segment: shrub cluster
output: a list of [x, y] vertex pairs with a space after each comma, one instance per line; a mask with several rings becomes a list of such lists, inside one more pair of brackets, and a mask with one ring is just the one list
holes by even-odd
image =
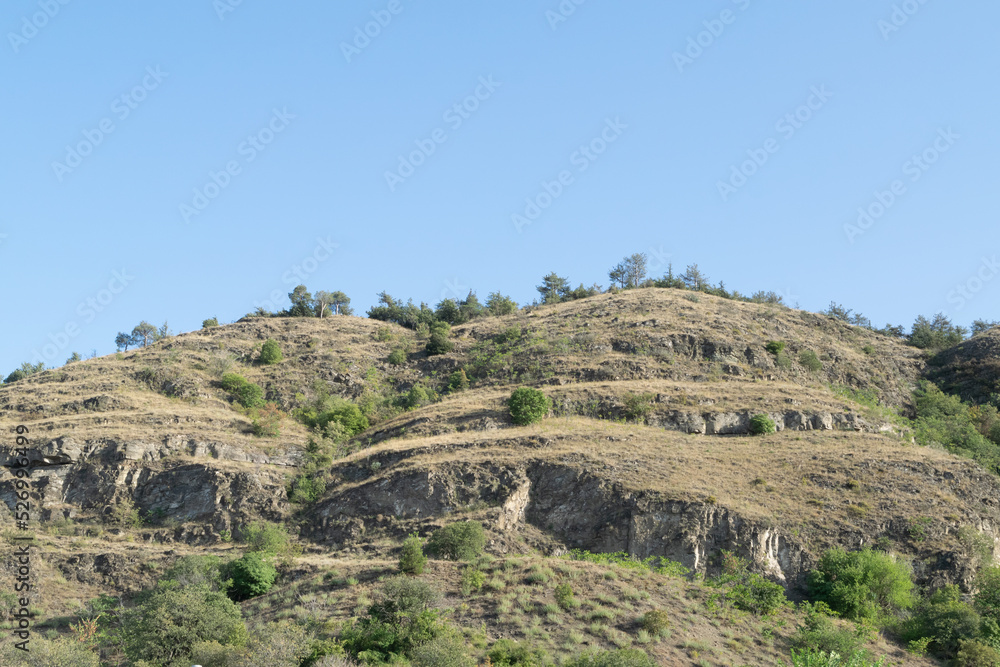
[[472, 520], [453, 523], [434, 532], [428, 541], [427, 548], [429, 552], [445, 559], [469, 561], [473, 560], [481, 555], [485, 546], [486, 538], [485, 532], [481, 523]]
[[520, 425], [528, 425], [539, 421], [546, 416], [551, 408], [551, 401], [544, 393], [539, 390], [527, 387], [521, 387], [513, 392], [508, 400], [508, 407], [511, 418], [514, 423]]
[[264, 391], [260, 386], [249, 381], [241, 375], [234, 373], [227, 373], [222, 376], [220, 383], [221, 387], [231, 395], [234, 400], [244, 407], [250, 409], [264, 407]]

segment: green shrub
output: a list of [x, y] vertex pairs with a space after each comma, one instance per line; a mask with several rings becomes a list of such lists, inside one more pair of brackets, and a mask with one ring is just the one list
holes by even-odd
[[508, 400], [508, 407], [513, 423], [520, 425], [528, 425], [539, 421], [548, 414], [551, 407], [551, 401], [544, 393], [539, 390], [527, 387], [522, 387], [515, 390]]
[[[857, 632], [837, 626], [831, 618], [837, 613], [831, 610], [829, 606], [822, 602], [811, 604], [807, 602], [804, 606], [805, 612], [805, 619], [791, 638], [791, 644], [805, 652], [814, 652], [825, 655], [835, 653], [841, 656], [853, 656], [859, 653], [864, 642], [863, 637]], [[825, 667], [825, 663], [818, 663]], [[865, 651], [864, 657], [868, 657]]]
[[960, 640], [958, 652], [954, 663], [955, 667], [1000, 667], [1000, 652], [989, 646], [973, 640]]
[[290, 546], [289, 535], [283, 526], [264, 522], [253, 522], [240, 530], [240, 538], [247, 546], [247, 550], [253, 552], [260, 552], [270, 554], [281, 554], [286, 552]]
[[652, 409], [651, 403], [656, 399], [655, 394], [647, 392], [639, 394], [628, 392], [623, 397], [624, 408], [623, 413], [626, 420], [643, 422]]
[[218, 327], [219, 325], [218, 319], [215, 317], [214, 317], [203, 320], [202, 327], [204, 329], [212, 328], [214, 327]]
[[486, 574], [474, 566], [470, 565], [463, 569], [460, 581], [460, 590], [462, 594], [467, 596], [474, 592], [480, 591], [485, 584], [486, 580]]
[[16, 640], [8, 637], [0, 646], [0, 664], [7, 665], [18, 665], [22, 667], [99, 667], [99, 657], [84, 644], [67, 637], [57, 639], [50, 641], [35, 637], [31, 638], [28, 651], [22, 651], [14, 646]]
[[416, 646], [412, 651], [410, 656], [413, 667], [476, 667], [476, 662], [470, 657], [465, 643], [458, 635], [450, 633], [444, 633], [425, 643]]
[[223, 563], [220, 557], [213, 555], [190, 555], [179, 558], [169, 567], [164, 572], [159, 582], [175, 582], [182, 587], [206, 587], [214, 591], [224, 590], [225, 586], [222, 579]]
[[262, 364], [267, 365], [275, 364], [281, 362], [283, 358], [282, 350], [276, 340], [268, 339], [264, 343], [261, 349], [259, 359]]
[[908, 625], [904, 638], [912, 638], [931, 637], [932, 650], [939, 654], [947, 656], [956, 655], [960, 641], [975, 639], [979, 636], [983, 620], [972, 606], [962, 601], [962, 592], [953, 584], [935, 591], [919, 604]]
[[120, 639], [126, 655], [132, 663], [143, 660], [155, 665], [174, 665], [191, 656], [195, 643], [215, 641], [223, 645], [242, 646], [246, 643], [247, 633], [239, 607], [224, 594], [201, 587], [180, 588], [165, 586], [144, 593], [137, 604], [121, 613]]
[[402, 399], [402, 404], [404, 408], [409, 410], [418, 408], [433, 402], [437, 398], [437, 394], [433, 390], [429, 390], [421, 384], [417, 384], [412, 387]]
[[556, 601], [560, 608], [567, 611], [579, 605], [574, 596], [574, 592], [571, 586], [567, 583], [560, 583], [555, 587], [554, 594]]
[[863, 346], [862, 350], [864, 354], [870, 356], [874, 354], [875, 353], [875, 349], [872, 345], [868, 344], [868, 345]]
[[762, 435], [774, 433], [776, 430], [776, 424], [767, 414], [757, 414], [751, 418], [749, 426], [749, 432], [753, 435]]
[[277, 576], [276, 569], [270, 561], [262, 552], [252, 551], [246, 553], [240, 558], [229, 563], [226, 568], [226, 574], [232, 581], [231, 596], [237, 600], [244, 600], [256, 597], [268, 592], [272, 586]]
[[786, 345], [786, 343], [782, 341], [768, 341], [765, 346], [765, 348], [768, 352], [772, 354], [777, 355], [783, 351]]
[[[791, 650], [792, 667], [884, 667], [886, 663], [884, 656], [876, 662], [872, 661], [867, 651], [856, 651], [844, 654], [833, 652], [828, 652], [812, 648], [799, 651]], [[784, 667], [784, 662], [779, 662], [780, 667]]]
[[664, 610], [650, 610], [643, 615], [640, 620], [640, 624], [650, 635], [657, 636], [669, 628], [670, 624], [671, 614]]
[[799, 353], [798, 359], [799, 363], [808, 370], [812, 372], [817, 372], [821, 370], [823, 366], [816, 353], [810, 350], [804, 350]]
[[260, 386], [249, 381], [241, 375], [234, 373], [227, 373], [222, 376], [220, 383], [221, 387], [231, 395], [235, 401], [244, 407], [250, 409], [264, 407], [264, 391]]
[[608, 651], [593, 651], [585, 653], [564, 663], [564, 667], [656, 667], [657, 663], [640, 649], [620, 649]]
[[407, 362], [407, 355], [405, 350], [401, 348], [396, 348], [389, 354], [388, 359], [388, 363], [395, 365], [401, 365]]
[[848, 552], [838, 547], [826, 551], [821, 558], [817, 569], [811, 572], [808, 578], [808, 586], [811, 597], [827, 603], [832, 609], [853, 620], [869, 619], [876, 620], [885, 615], [899, 610], [912, 608], [914, 601], [912, 590], [913, 586], [908, 565], [886, 554], [867, 548], [860, 551]]
[[399, 568], [403, 573], [417, 575], [422, 573], [426, 564], [427, 559], [423, 552], [422, 546], [423, 542], [417, 534], [413, 533], [404, 541], [399, 561]]
[[460, 369], [453, 372], [449, 377], [447, 391], [452, 393], [462, 391], [468, 388], [470, 383], [466, 373], [464, 369]]
[[490, 315], [497, 316], [502, 316], [511, 314], [517, 310], [517, 303], [513, 301], [510, 297], [503, 295], [498, 292], [489, 293], [485, 306]]
[[429, 338], [425, 348], [428, 355], [437, 355], [444, 354], [451, 351], [454, 346], [452, 342], [447, 339], [450, 333], [450, 326], [444, 322], [436, 322], [431, 325]]
[[749, 573], [743, 580], [734, 584], [727, 594], [737, 608], [759, 615], [770, 615], [779, 609], [786, 601], [783, 587], [776, 583], [770, 581], [755, 573]]
[[545, 651], [541, 649], [531, 649], [526, 645], [507, 639], [499, 639], [493, 645], [487, 655], [493, 667], [544, 667], [551, 663]]
[[481, 555], [485, 546], [486, 538], [485, 532], [481, 523], [473, 521], [455, 522], [435, 531], [428, 540], [427, 547], [428, 551], [440, 557], [453, 560], [471, 561]]
[[326, 489], [327, 485], [326, 480], [319, 476], [307, 474], [301, 474], [296, 476], [290, 484], [287, 490], [289, 502], [297, 504], [308, 504], [314, 502], [322, 496]]
[[445, 634], [446, 628], [435, 611], [427, 609], [437, 596], [426, 582], [411, 577], [396, 577], [385, 582], [379, 592], [377, 601], [369, 608], [367, 617], [348, 622], [341, 632], [340, 640], [347, 653], [366, 664], [400, 663], [405, 656], [412, 655], [415, 648]]

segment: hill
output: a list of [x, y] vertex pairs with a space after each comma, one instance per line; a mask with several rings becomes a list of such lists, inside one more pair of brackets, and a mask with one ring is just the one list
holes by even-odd
[[[261, 520], [286, 526], [301, 551], [284, 559], [275, 591], [242, 603], [245, 615], [261, 622], [293, 618], [334, 638], [378, 596], [379, 580], [394, 571], [402, 539], [464, 520], [479, 521], [487, 528], [486, 588], [463, 594], [463, 570], [447, 560], [434, 560], [424, 578], [443, 595], [439, 605], [480, 654], [502, 636], [526, 641], [554, 655], [571, 655], [580, 649], [642, 646], [662, 664], [773, 664], [786, 653], [800, 613], [786, 610], [766, 620], [711, 602], [723, 552], [734, 552], [797, 601], [806, 595], [805, 579], [826, 549], [876, 547], [911, 561], [916, 582], [934, 589], [953, 582], [971, 593], [982, 557], [969, 535], [997, 543], [999, 478], [965, 458], [913, 444], [907, 420], [916, 383], [928, 372], [967, 368], [968, 359], [998, 358], [987, 334], [946, 353], [951, 361], [930, 370], [924, 354], [902, 342], [822, 315], [654, 287], [598, 296], [464, 323], [451, 329], [452, 351], [428, 357], [420, 333], [365, 318], [249, 318], [235, 324], [172, 336], [144, 349], [78, 362], [0, 387], [0, 429], [29, 429], [37, 549], [41, 552], [35, 606], [49, 628], [65, 633], [83, 603], [102, 594], [126, 597], [151, 586], [181, 555], [242, 553], [234, 545], [248, 525]], [[275, 437], [259, 437], [261, 414], [241, 407], [219, 379], [238, 371], [285, 414]], [[565, 558], [573, 550], [667, 558], [690, 570], [695, 579]], [[526, 427], [512, 424], [505, 400], [515, 386], [539, 387], [553, 403], [548, 419]], [[354, 436], [306, 425], [332, 406], [357, 406], [368, 426]], [[674, 619], [669, 637], [638, 633], [639, 616], [652, 609], [666, 609]], [[576, 611], [554, 608], [553, 586], [569, 582], [583, 604]], [[880, 639], [869, 646], [903, 664], [932, 664]], [[9, 452], [0, 471], [0, 494], [13, 510], [16, 490]], [[749, 438], [751, 418], [761, 413], [774, 421], [776, 433]], [[268, 365], [258, 359], [264, 341], [276, 340], [284, 360]], [[460, 369], [470, 386], [448, 390]], [[14, 518], [3, 516], [9, 540]], [[988, 388], [988, 373], [974, 372]]]

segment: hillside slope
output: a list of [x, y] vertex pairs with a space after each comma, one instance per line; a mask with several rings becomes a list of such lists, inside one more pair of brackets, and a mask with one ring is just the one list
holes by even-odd
[[[423, 534], [459, 518], [480, 519], [489, 528], [489, 552], [500, 560], [543, 558], [583, 550], [663, 556], [708, 576], [719, 572], [717, 556], [724, 549], [745, 556], [757, 570], [800, 598], [805, 575], [828, 546], [874, 546], [911, 558], [917, 580], [928, 585], [958, 583], [968, 589], [976, 558], [957, 536], [959, 529], [974, 529], [995, 543], [1000, 517], [1000, 482], [970, 461], [910, 444], [893, 412], [910, 410], [910, 393], [927, 368], [923, 353], [900, 342], [829, 318], [782, 307], [737, 302], [659, 288], [596, 297], [483, 319], [453, 328], [454, 350], [431, 358], [422, 350], [424, 340], [400, 326], [354, 317], [249, 319], [236, 324], [177, 335], [146, 348], [75, 363], [0, 388], [0, 429], [27, 426], [31, 439], [36, 518], [47, 572], [64, 581], [41, 586], [40, 606], [51, 616], [71, 613], [73, 599], [136, 591], [154, 581], [157, 566], [185, 553], [230, 553], [232, 535], [259, 518], [289, 526], [305, 549], [297, 564], [284, 570], [282, 587], [308, 587], [328, 564], [359, 573], [361, 592], [340, 588], [322, 613], [341, 620], [358, 611], [349, 598], [363, 593], [365, 582], [384, 574], [400, 543], [413, 530]], [[251, 416], [218, 385], [222, 372], [240, 371], [285, 412], [307, 409], [328, 395], [349, 400], [365, 409], [372, 426], [332, 450], [336, 459], [318, 472], [326, 490], [306, 505], [289, 501], [289, 484], [314, 458], [320, 434], [288, 416], [282, 421], [280, 436], [256, 437]], [[718, 663], [770, 664], [786, 649], [725, 648], [727, 630], [697, 620], [690, 640], [711, 644]], [[512, 387], [539, 386], [553, 401], [553, 411], [541, 424], [519, 428], [511, 423], [505, 404]], [[480, 601], [464, 612], [462, 624], [482, 624], [488, 638], [507, 636], [535, 641], [537, 632]], [[615, 646], [634, 630], [632, 619], [589, 635], [582, 646]], [[661, 660], [695, 659], [683, 644], [684, 629], [650, 649]], [[747, 435], [753, 414], [769, 414], [779, 432], [758, 439]], [[274, 365], [260, 365], [256, 355], [265, 339], [277, 340], [285, 359]], [[571, 652], [570, 627], [550, 630], [544, 643], [553, 652]], [[9, 468], [0, 468], [0, 497], [12, 508], [16, 502]], [[450, 373], [462, 368], [471, 380], [469, 389], [447, 393]], [[246, 609], [267, 616], [288, 602], [246, 602]], [[460, 574], [442, 562], [433, 566], [449, 591]], [[121, 526], [121, 509], [135, 506], [145, 526]], [[404, 350], [406, 360], [395, 365], [387, 360], [393, 350]], [[667, 584], [636, 580], [650, 594]], [[897, 655], [900, 664], [925, 664], [911, 655]], [[767, 351], [768, 342], [785, 344], [780, 355]]]

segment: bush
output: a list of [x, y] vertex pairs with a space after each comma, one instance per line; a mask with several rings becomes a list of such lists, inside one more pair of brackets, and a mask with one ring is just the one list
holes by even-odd
[[460, 590], [463, 595], [470, 595], [471, 593], [480, 591], [486, 582], [486, 574], [472, 565], [468, 565], [462, 572], [460, 583]]
[[934, 592], [918, 605], [915, 612], [904, 627], [903, 637], [909, 641], [930, 638], [933, 652], [949, 657], [956, 654], [960, 641], [977, 638], [981, 625], [981, 618], [973, 607], [961, 601], [961, 593], [956, 585], [948, 585]]
[[776, 355], [780, 354], [784, 350], [786, 343], [782, 341], [768, 341], [765, 346], [765, 349], [770, 353]]
[[428, 541], [426, 549], [440, 557], [453, 560], [471, 561], [478, 557], [483, 551], [486, 541], [485, 532], [481, 523], [472, 521], [465, 521], [451, 524], [434, 532]]
[[247, 546], [247, 550], [253, 552], [260, 552], [270, 554], [281, 554], [286, 552], [290, 546], [289, 536], [283, 526], [264, 522], [253, 522], [240, 530], [240, 538]]
[[655, 637], [669, 628], [670, 624], [671, 614], [664, 610], [650, 610], [643, 615], [640, 620], [640, 626]]
[[[810, 648], [797, 652], [793, 649], [791, 653], [792, 667], [886, 667], [885, 657], [881, 658], [876, 662], [872, 662], [867, 651], [856, 651], [844, 654], [833, 652], [828, 652]], [[784, 662], [779, 662], [780, 667], [784, 667]]]
[[405, 350], [401, 348], [397, 348], [392, 351], [389, 355], [387, 360], [389, 364], [396, 365], [400, 365], [404, 364], [407, 360], [407, 355]]
[[957, 667], [1000, 667], [1000, 654], [993, 648], [973, 640], [960, 640], [959, 645], [959, 649], [953, 664]]
[[494, 316], [502, 316], [511, 314], [517, 310], [517, 303], [513, 301], [510, 297], [503, 295], [498, 292], [489, 293], [485, 306], [487, 311]]
[[864, 642], [862, 637], [857, 633], [845, 628], [838, 627], [833, 621], [831, 616], [836, 614], [823, 601], [812, 604], [807, 602], [804, 606], [806, 614], [803, 624], [798, 627], [796, 632], [791, 638], [792, 645], [805, 651], [813, 651], [826, 655], [833, 653], [843, 656], [853, 656], [859, 652]]
[[278, 363], [283, 360], [282, 350], [276, 340], [268, 339], [263, 344], [260, 352], [259, 359], [262, 364], [267, 365]]
[[422, 385], [417, 384], [412, 387], [402, 399], [402, 404], [404, 408], [410, 410], [418, 408], [428, 404], [437, 399], [437, 395], [433, 390], [429, 390]]
[[399, 561], [399, 567], [402, 572], [408, 574], [418, 575], [422, 573], [426, 564], [427, 559], [423, 552], [422, 545], [422, 541], [416, 533], [412, 534], [404, 541]]
[[564, 663], [564, 667], [656, 667], [657, 663], [640, 649], [620, 649], [608, 651], [592, 651], [581, 655]]
[[260, 437], [276, 437], [280, 435], [280, 424], [285, 415], [275, 404], [270, 402], [265, 404], [263, 408], [254, 411], [251, 421], [251, 428], [254, 435]]
[[574, 597], [574, 592], [571, 586], [567, 583], [562, 583], [557, 585], [554, 591], [554, 594], [556, 601], [560, 608], [567, 611], [575, 607], [579, 606], [579, 604]]
[[59, 638], [53, 641], [49, 641], [33, 637], [30, 642], [28, 651], [22, 651], [14, 646], [16, 640], [8, 638], [0, 646], [0, 664], [7, 665], [19, 665], [23, 667], [98, 667], [99, 663], [98, 655], [90, 650], [83, 644], [68, 638]]
[[452, 393], [462, 391], [468, 388], [470, 383], [466, 373], [464, 369], [460, 369], [450, 374], [447, 389]]
[[737, 608], [759, 615], [770, 615], [779, 609], [786, 601], [783, 587], [776, 583], [770, 581], [755, 573], [750, 573], [741, 581], [733, 585], [727, 595]]
[[528, 425], [539, 421], [548, 414], [551, 407], [551, 401], [544, 393], [539, 390], [527, 387], [521, 387], [513, 392], [508, 400], [508, 407], [513, 423], [520, 425]]
[[755, 435], [762, 435], [774, 433], [776, 430], [776, 424], [767, 414], [757, 414], [752, 417], [750, 421], [749, 430], [750, 434]]
[[493, 667], [543, 667], [551, 662], [543, 649], [531, 649], [526, 645], [507, 639], [499, 639], [493, 645], [487, 655]]
[[802, 350], [798, 357], [799, 363], [808, 370], [812, 372], [817, 372], [821, 370], [823, 366], [816, 353], [810, 350]]
[[416, 646], [411, 653], [411, 666], [416, 667], [476, 667], [476, 662], [469, 656], [467, 647], [460, 637], [450, 633], [445, 633], [425, 643]]
[[914, 601], [909, 566], [891, 556], [868, 548], [854, 552], [847, 552], [840, 548], [834, 548], [826, 551], [821, 558], [817, 569], [811, 572], [808, 578], [808, 587], [812, 598], [825, 602], [834, 610], [853, 620], [877, 620], [884, 615], [898, 610], [912, 608]]
[[216, 317], [214, 317], [203, 320], [202, 327], [203, 329], [207, 329], [220, 326], [218, 320]]
[[243, 646], [247, 639], [247, 632], [242, 619], [240, 608], [224, 594], [199, 587], [178, 588], [163, 586], [141, 595], [137, 605], [122, 612], [120, 637], [126, 655], [133, 663], [143, 660], [156, 665], [174, 665], [191, 656], [194, 644], [215, 641], [223, 645]]
[[246, 408], [260, 408], [264, 406], [264, 391], [260, 386], [250, 382], [240, 375], [235, 373], [227, 373], [222, 376], [220, 383], [222, 388], [226, 391], [241, 405]]
[[454, 348], [453, 343], [448, 340], [450, 330], [450, 326], [444, 322], [434, 322], [430, 328], [430, 336], [425, 348], [428, 355], [439, 355], [449, 352]]
[[246, 553], [240, 558], [230, 562], [226, 568], [226, 573], [232, 580], [231, 596], [236, 600], [244, 600], [259, 596], [269, 591], [277, 576], [276, 570], [271, 562], [265, 558], [265, 554], [255, 551]]

